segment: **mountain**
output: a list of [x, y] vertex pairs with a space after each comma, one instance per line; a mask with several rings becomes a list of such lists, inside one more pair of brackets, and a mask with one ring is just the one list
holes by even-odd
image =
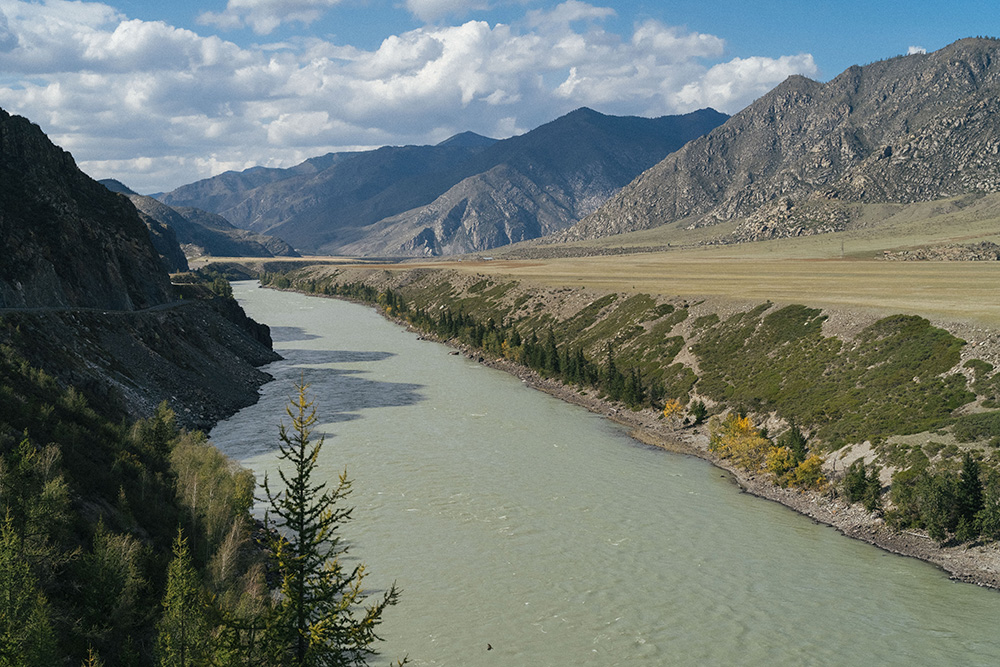
[[413, 209], [371, 225], [361, 240], [338, 247], [338, 251], [346, 254], [441, 255], [481, 251], [544, 236], [563, 230], [594, 210], [634, 177], [663, 157], [724, 122], [728, 117], [709, 108], [686, 115], [655, 118], [615, 117], [582, 108], [523, 135], [498, 142], [470, 161], [467, 171], [471, 173], [427, 205]]
[[650, 228], [674, 222], [690, 228], [730, 221], [738, 223], [728, 242], [783, 237], [844, 229], [859, 222], [860, 204], [889, 202], [907, 204], [972, 193], [992, 193], [1000, 188], [1000, 40], [964, 39], [933, 53], [902, 56], [861, 67], [853, 66], [826, 84], [798, 76], [791, 77], [718, 128], [671, 155], [641, 175], [590, 216], [560, 237], [564, 240], [591, 238]]
[[[709, 109], [685, 115], [651, 119], [607, 116], [584, 107], [516, 138], [497, 141], [466, 132], [434, 146], [387, 147], [368, 152], [339, 155], [327, 168], [250, 186], [249, 178], [230, 173], [183, 187], [161, 198], [167, 204], [200, 206], [218, 212], [238, 226], [278, 234], [297, 248], [328, 254], [414, 256], [479, 251], [563, 230], [596, 208], [621, 187], [668, 154], [721, 124], [729, 117]], [[226, 210], [212, 207], [225, 201]]]
[[[277, 237], [258, 234], [235, 227], [222, 216], [192, 207], [170, 207], [151, 197], [139, 195], [117, 181], [111, 179], [101, 182], [113, 191], [126, 195], [137, 209], [152, 234], [162, 234], [163, 227], [176, 237], [177, 242], [183, 249], [182, 256], [195, 257], [206, 255], [226, 257], [238, 256], [249, 257], [299, 256], [292, 247]], [[163, 257], [170, 267], [177, 264], [172, 258]], [[171, 270], [186, 270], [186, 259], [183, 268], [172, 268]], [[164, 250], [159, 246], [160, 255], [164, 257]], [[154, 245], [158, 244], [154, 236]]]
[[371, 151], [332, 154], [311, 160], [287, 170], [251, 170], [237, 174], [231, 172], [179, 188], [161, 197], [161, 201], [173, 207], [197, 207], [221, 215], [238, 227], [256, 232], [279, 235], [297, 249], [316, 250], [340, 234], [375, 222], [383, 218], [429, 202], [452, 183], [445, 174], [455, 166], [484, 149], [480, 145], [468, 146], [459, 141], [458, 145], [386, 147]]
[[4, 250], [0, 257], [0, 308], [59, 307], [85, 307], [132, 310], [161, 304], [172, 300], [170, 283], [166, 272], [159, 270], [159, 257], [133, 206], [81, 172], [70, 154], [53, 145], [37, 125], [0, 109], [0, 238]]
[[[52, 144], [37, 125], [0, 109], [0, 273], [0, 345], [65, 387], [74, 386], [97, 411], [110, 418], [147, 416], [159, 403], [168, 399], [182, 425], [203, 427], [256, 400], [258, 387], [269, 378], [256, 367], [275, 359], [267, 327], [251, 321], [233, 299], [217, 298], [206, 287], [174, 287], [139, 213], [127, 197], [116, 194], [79, 170], [70, 154]], [[182, 300], [174, 292], [184, 288]]]

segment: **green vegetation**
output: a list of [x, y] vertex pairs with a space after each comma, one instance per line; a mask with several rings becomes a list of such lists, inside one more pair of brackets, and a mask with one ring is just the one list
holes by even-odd
[[291, 430], [281, 427], [278, 459], [292, 466], [290, 470], [279, 470], [284, 489], [274, 493], [265, 478], [264, 487], [276, 531], [271, 533], [267, 544], [274, 555], [275, 568], [281, 579], [281, 596], [274, 611], [274, 633], [283, 649], [280, 664], [285, 664], [286, 655], [294, 665], [363, 665], [373, 652], [371, 646], [378, 638], [376, 629], [386, 608], [398, 602], [398, 592], [394, 585], [375, 603], [363, 607], [366, 596], [363, 586], [365, 568], [363, 564], [347, 565], [347, 550], [338, 531], [350, 518], [353, 509], [343, 507], [341, 502], [350, 492], [351, 484], [344, 471], [335, 487], [312, 480], [323, 440], [313, 443], [309, 437], [316, 420], [315, 410], [306, 397], [306, 387], [300, 384], [297, 397], [287, 411], [292, 421]]
[[[271, 552], [259, 543], [261, 531], [249, 515], [256, 487], [252, 474], [231, 462], [207, 442], [203, 433], [179, 430], [173, 412], [163, 403], [151, 417], [130, 424], [111, 420], [92, 409], [79, 391], [62, 388], [52, 377], [30, 365], [9, 346], [0, 348], [0, 662], [15, 665], [92, 664], [123, 665], [279, 665], [332, 664], [321, 660], [297, 661], [282, 625], [284, 602], [273, 598], [267, 572], [282, 573], [282, 562], [272, 559], [279, 537], [270, 534]], [[342, 614], [352, 614], [360, 592], [354, 589], [337, 594]], [[362, 641], [344, 645], [355, 664], [362, 664], [369, 651]], [[371, 613], [362, 618], [374, 627]], [[363, 634], [370, 644], [375, 634]]]
[[446, 340], [451, 340], [496, 357], [502, 357], [569, 384], [597, 389], [611, 400], [620, 401], [632, 408], [650, 406], [662, 409], [664, 399], [673, 398], [687, 403], [696, 378], [689, 368], [671, 363], [684, 344], [681, 337], [668, 335], [674, 326], [686, 318], [687, 312], [667, 304], [657, 304], [650, 296], [641, 294], [621, 300], [615, 293], [599, 297], [564, 321], [556, 321], [550, 314], [539, 312], [540, 300], [525, 310], [531, 299], [516, 301], [517, 319], [511, 317], [513, 305], [503, 300], [512, 287], [510, 283], [496, 285], [490, 280], [477, 281], [467, 291], [470, 296], [456, 297], [449, 286], [419, 284], [405, 290], [379, 290], [364, 282], [340, 282], [335, 275], [320, 279], [289, 274], [264, 273], [260, 280], [265, 285], [351, 299], [379, 306], [388, 316], [403, 320], [415, 328]]
[[[914, 315], [893, 315], [876, 321], [847, 340], [824, 334], [824, 313], [801, 304], [777, 308], [770, 303], [723, 318], [712, 312], [688, 321], [688, 307], [661, 303], [647, 295], [606, 294], [578, 305], [569, 289], [513, 290], [509, 281], [481, 277], [464, 290], [452, 280], [433, 278], [431, 272], [413, 272], [395, 289], [383, 287], [391, 275], [384, 270], [370, 280], [304, 272], [266, 276], [264, 282], [308, 292], [340, 296], [371, 304], [418, 329], [496, 358], [505, 358], [567, 383], [595, 389], [605, 397], [633, 408], [653, 406], [678, 423], [701, 423], [711, 412], [730, 416], [710, 422], [713, 452], [752, 473], [769, 475], [775, 484], [838, 494], [886, 517], [894, 527], [926, 529], [940, 541], [1000, 538], [1000, 474], [993, 459], [977, 458], [978, 471], [958, 470], [969, 450], [954, 443], [906, 444], [893, 436], [933, 432], [956, 440], [1000, 446], [1000, 412], [968, 412], [969, 403], [992, 407], [1000, 386], [1000, 373], [981, 359], [967, 362], [971, 383], [959, 369], [964, 341]], [[854, 462], [837, 485], [825, 478], [822, 453], [867, 440], [876, 452], [876, 463]], [[775, 438], [753, 427], [747, 415], [775, 415], [790, 425]], [[975, 476], [981, 488], [981, 501], [967, 501], [976, 495], [962, 486]], [[896, 471], [888, 490], [879, 480], [884, 468]], [[693, 355], [697, 366], [676, 357], [685, 349]]]
[[821, 335], [821, 311], [793, 305], [765, 315], [768, 304], [734, 316], [707, 329], [694, 346], [701, 372], [697, 387], [702, 394], [746, 412], [768, 413], [772, 410], [813, 430], [813, 437], [834, 448], [853, 442], [936, 429], [951, 422], [953, 410], [975, 399], [961, 374], [948, 372], [957, 365], [963, 341], [917, 317], [900, 315], [882, 319], [865, 329], [849, 345], [838, 339]]
[[984, 470], [979, 460], [970, 451], [963, 454], [961, 471], [913, 467], [894, 473], [890, 494], [894, 507], [886, 516], [888, 522], [898, 528], [925, 528], [931, 537], [942, 543], [960, 543], [982, 538], [993, 540], [1000, 539], [1000, 473], [995, 470]]

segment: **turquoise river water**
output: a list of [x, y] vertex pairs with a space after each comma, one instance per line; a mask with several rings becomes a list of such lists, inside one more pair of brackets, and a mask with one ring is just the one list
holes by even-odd
[[378, 665], [408, 655], [412, 665], [576, 665], [1000, 665], [999, 592], [951, 581], [938, 569], [852, 540], [776, 504], [741, 493], [725, 474], [704, 461], [643, 446], [606, 420], [525, 386], [516, 378], [482, 366], [384, 320], [369, 308], [339, 301], [267, 290], [245, 281], [234, 285], [237, 297], [251, 316], [271, 326], [276, 350], [286, 358], [266, 368], [276, 379], [262, 388], [261, 401], [218, 425], [210, 435], [217, 447], [259, 474], [274, 470], [278, 427], [298, 379], [309, 382], [326, 437], [320, 469], [332, 478], [345, 468], [354, 482], [354, 519], [344, 530], [354, 556], [368, 565], [373, 590], [395, 581], [403, 591], [400, 604], [385, 613]]

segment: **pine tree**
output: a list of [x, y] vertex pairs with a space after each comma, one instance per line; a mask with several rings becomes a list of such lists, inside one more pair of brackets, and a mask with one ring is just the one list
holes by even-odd
[[267, 519], [270, 527], [273, 515], [272, 547], [281, 581], [281, 599], [278, 605], [278, 627], [287, 648], [286, 654], [292, 665], [363, 665], [374, 652], [371, 645], [380, 638], [375, 632], [385, 608], [398, 602], [398, 592], [394, 584], [376, 603], [365, 606], [366, 596], [363, 587], [365, 565], [348, 566], [344, 564], [347, 548], [336, 531], [351, 518], [352, 509], [341, 505], [352, 485], [344, 471], [333, 489], [312, 480], [324, 440], [313, 443], [310, 436], [317, 419], [313, 403], [307, 399], [307, 385], [298, 384], [298, 397], [285, 409], [292, 422], [290, 430], [283, 423], [279, 432], [279, 460], [291, 465], [291, 470], [278, 470], [285, 490], [273, 493], [265, 477], [264, 488], [270, 508]]
[[49, 617], [49, 606], [41, 591], [28, 563], [21, 555], [22, 538], [16, 532], [9, 512], [0, 527], [0, 664], [13, 667], [45, 667], [56, 664], [56, 641]]
[[156, 644], [158, 663], [161, 667], [183, 667], [207, 664], [210, 654], [210, 639], [211, 627], [208, 620], [208, 605], [197, 572], [192, 563], [190, 553], [183, 532], [179, 530], [173, 546], [174, 557], [168, 567], [167, 589], [163, 601], [163, 616], [160, 621]]

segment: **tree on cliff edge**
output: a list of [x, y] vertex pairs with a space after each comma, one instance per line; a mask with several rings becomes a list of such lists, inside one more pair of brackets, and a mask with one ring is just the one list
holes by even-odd
[[324, 440], [313, 443], [309, 436], [317, 420], [315, 409], [307, 397], [307, 385], [299, 383], [297, 398], [291, 400], [286, 412], [291, 419], [291, 428], [280, 427], [279, 460], [291, 467], [278, 470], [284, 489], [273, 493], [265, 476], [264, 487], [270, 508], [266, 520], [272, 531], [271, 546], [281, 580], [281, 598], [278, 603], [276, 628], [282, 647], [282, 664], [304, 665], [364, 665], [375, 652], [371, 646], [381, 638], [375, 632], [385, 609], [399, 601], [395, 584], [375, 603], [367, 605], [363, 582], [366, 573], [364, 565], [347, 566], [343, 563], [347, 549], [337, 532], [341, 525], [350, 519], [352, 508], [343, 507], [342, 502], [350, 491], [351, 483], [343, 472], [334, 488], [327, 488], [327, 483], [315, 483], [312, 478]]

